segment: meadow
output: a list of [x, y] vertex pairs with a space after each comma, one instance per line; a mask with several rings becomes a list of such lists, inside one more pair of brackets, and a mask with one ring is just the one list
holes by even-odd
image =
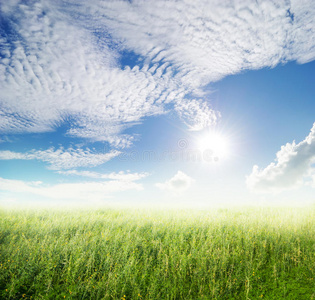
[[254, 208], [199, 210], [117, 209], [111, 208], [99, 210], [24, 210], [0, 209], [0, 299], [168, 299], [315, 299], [315, 208], [311, 208]]

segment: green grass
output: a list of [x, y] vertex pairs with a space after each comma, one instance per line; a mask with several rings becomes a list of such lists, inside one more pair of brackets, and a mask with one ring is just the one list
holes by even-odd
[[315, 299], [315, 210], [291, 208], [283, 209], [260, 208], [250, 209], [220, 209], [212, 211], [182, 210], [178, 211], [110, 209], [94, 211], [36, 211], [0, 210], [0, 299], [195, 299]]

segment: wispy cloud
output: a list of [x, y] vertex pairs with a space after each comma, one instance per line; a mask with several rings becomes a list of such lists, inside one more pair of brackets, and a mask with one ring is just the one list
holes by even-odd
[[96, 172], [87, 171], [69, 170], [67, 171], [58, 171], [59, 174], [66, 175], [72, 175], [86, 177], [97, 179], [108, 179], [112, 180], [131, 181], [137, 181], [148, 176], [150, 174], [146, 172], [138, 173], [123, 172], [123, 171], [117, 173], [113, 172], [108, 174], [104, 174]]
[[[44, 132], [53, 130], [67, 120], [72, 120], [67, 135], [109, 142], [114, 147], [128, 147], [133, 141], [133, 136], [122, 134], [125, 129], [142, 121], [145, 117], [165, 113], [166, 108], [173, 107], [192, 130], [202, 129], [215, 123], [219, 115], [208, 106], [203, 88], [209, 83], [226, 76], [250, 69], [269, 67], [292, 60], [302, 63], [315, 59], [315, 42], [313, 38], [315, 29], [315, 8], [312, 0], [296, 1], [245, 1], [239, 2], [198, 0], [194, 1], [98, 1], [50, 1], [38, 0], [26, 1], [5, 1], [0, 4], [2, 23], [0, 33], [0, 132]], [[138, 65], [129, 67], [121, 64], [124, 53], [139, 55]]]
[[33, 150], [26, 153], [22, 153], [10, 151], [0, 151], [0, 160], [12, 160], [16, 159], [25, 160], [37, 160], [45, 162], [49, 164], [49, 169], [55, 170], [70, 169], [81, 167], [93, 167], [102, 164], [119, 155], [121, 153], [116, 150], [106, 153], [94, 153], [88, 148], [84, 150], [80, 148], [78, 149], [69, 148], [67, 149], [60, 148], [55, 150], [54, 148], [50, 148], [46, 150]]
[[191, 177], [180, 171], [178, 171], [171, 179], [163, 183], [156, 183], [156, 185], [159, 189], [164, 190], [165, 190], [177, 193], [178, 192], [182, 192], [187, 190], [191, 185], [194, 181]]
[[0, 143], [13, 142], [6, 136], [2, 136], [4, 137], [0, 137]]
[[247, 186], [251, 189], [264, 192], [277, 192], [286, 189], [290, 189], [306, 184], [313, 184], [315, 187], [314, 174], [314, 166], [312, 166], [315, 162], [315, 122], [310, 133], [303, 141], [297, 144], [294, 141], [281, 147], [281, 150], [276, 155], [276, 162], [273, 162], [268, 166], [265, 169], [259, 170], [258, 166], [255, 165], [251, 174], [246, 179]]
[[40, 182], [29, 182], [0, 178], [0, 191], [4, 191], [12, 193], [13, 195], [17, 193], [36, 195], [50, 199], [69, 200], [77, 201], [81, 200], [85, 201], [106, 199], [114, 193], [129, 190], [142, 190], [143, 188], [141, 184], [130, 181], [113, 180], [104, 182], [89, 182], [73, 183], [52, 185], [48, 186]]

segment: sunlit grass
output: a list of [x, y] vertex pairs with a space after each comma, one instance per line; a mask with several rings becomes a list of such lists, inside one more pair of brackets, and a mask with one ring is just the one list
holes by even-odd
[[94, 211], [27, 211], [1, 210], [0, 215], [0, 299], [262, 299], [315, 299], [315, 209], [275, 209], [265, 208], [263, 209], [222, 209], [210, 211], [184, 210], [138, 210], [110, 209]]

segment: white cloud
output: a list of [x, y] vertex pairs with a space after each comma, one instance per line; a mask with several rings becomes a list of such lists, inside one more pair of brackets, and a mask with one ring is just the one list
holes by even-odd
[[184, 173], [180, 171], [178, 171], [171, 179], [163, 183], [156, 183], [156, 185], [159, 189], [174, 192], [181, 192], [185, 191], [190, 187], [194, 180], [190, 177]]
[[[0, 132], [50, 132], [68, 120], [72, 121], [67, 135], [109, 142], [115, 147], [128, 147], [133, 141], [133, 136], [123, 135], [123, 130], [142, 121], [145, 117], [165, 113], [165, 107], [171, 104], [192, 130], [197, 130], [214, 124], [218, 116], [202, 99], [204, 86], [225, 76], [237, 73], [247, 69], [256, 69], [296, 60], [301, 63], [315, 59], [314, 23], [315, 9], [312, 0], [242, 1], [233, 2], [216, 0], [176, 1], [155, 0], [149, 1], [105, 1], [95, 0], [80, 2], [70, 0], [64, 1], [38, 1], [6, 1], [0, 4], [0, 12], [7, 29], [0, 31], [1, 56], [0, 63]], [[139, 55], [139, 66], [121, 69], [120, 62], [122, 51], [130, 51]]]
[[[179, 72], [176, 78], [185, 84], [189, 83], [197, 88], [204, 83], [220, 79], [224, 76], [236, 73], [246, 69], [256, 69], [292, 60], [303, 62], [309, 61], [315, 58], [314, 24], [315, 8], [312, 0], [294, 1], [279, 0], [273, 1], [253, 1], [249, 0], [241, 1], [202, 0], [192, 1], [167, 1], [163, 0], [147, 1], [88, 1], [85, 5], [89, 7], [96, 24], [105, 24], [110, 29], [112, 34], [120, 39], [125, 47], [151, 59], [156, 62], [162, 61], [171, 63]], [[80, 13], [87, 8], [82, 5]]]
[[69, 170], [67, 171], [58, 171], [59, 174], [68, 175], [72, 175], [86, 177], [97, 179], [109, 179], [113, 180], [132, 181], [137, 181], [148, 176], [150, 174], [145, 172], [139, 173], [133, 173], [125, 172], [121, 171], [117, 173], [113, 172], [108, 174], [104, 174], [96, 172], [86, 171]]
[[40, 132], [51, 131], [66, 120], [70, 119], [72, 124], [67, 135], [103, 141], [108, 141], [115, 146], [128, 146], [132, 141], [132, 137], [120, 134], [124, 129], [140, 121], [143, 117], [163, 113], [163, 107], [161, 103], [167, 99], [170, 91], [176, 89], [176, 84], [170, 84], [170, 72], [166, 71], [162, 74], [154, 72], [145, 65], [141, 68], [137, 67], [121, 69], [117, 66], [116, 53], [108, 48], [110, 41], [104, 36], [102, 47], [95, 45], [95, 38], [92, 33], [79, 26], [70, 17], [63, 13], [62, 8], [55, 6], [52, 2], [34, 1], [28, 5], [20, 4], [10, 7], [3, 15], [14, 33], [5, 35], [1, 51], [3, 57], [0, 62], [1, 115], [0, 122], [0, 130], [6, 132]]
[[141, 184], [130, 181], [114, 180], [103, 182], [88, 182], [61, 184], [47, 186], [38, 182], [26, 182], [18, 180], [13, 180], [0, 178], [0, 191], [4, 191], [12, 193], [22, 193], [31, 194], [51, 199], [68, 200], [73, 200], [77, 201], [81, 200], [88, 201], [91, 199], [96, 200], [94, 199], [102, 200], [114, 193], [129, 190], [142, 190], [143, 188]]
[[315, 181], [312, 183], [314, 171], [314, 166], [311, 165], [315, 163], [315, 122], [310, 133], [303, 141], [297, 144], [293, 140], [293, 143], [288, 143], [280, 148], [282, 149], [277, 154], [276, 162], [273, 162], [268, 166], [265, 169], [259, 170], [258, 166], [255, 165], [251, 174], [246, 179], [247, 186], [251, 189], [266, 192], [275, 192], [300, 186], [304, 184], [313, 185]]
[[56, 149], [50, 148], [46, 150], [33, 150], [29, 152], [25, 153], [14, 152], [10, 151], [0, 151], [0, 160], [12, 160], [16, 159], [25, 160], [39, 160], [45, 162], [49, 164], [49, 169], [55, 170], [66, 169], [70, 169], [80, 167], [93, 167], [102, 164], [119, 155], [121, 153], [116, 150], [106, 153], [94, 153], [88, 148], [84, 150], [80, 148], [78, 149], [69, 148], [66, 150], [62, 148]]
[[216, 122], [220, 114], [216, 112], [209, 108], [206, 104], [196, 100], [195, 99], [191, 100], [184, 99], [183, 101], [179, 101], [175, 106], [175, 109], [178, 113], [181, 119], [186, 123], [190, 130], [197, 131], [213, 126]]

